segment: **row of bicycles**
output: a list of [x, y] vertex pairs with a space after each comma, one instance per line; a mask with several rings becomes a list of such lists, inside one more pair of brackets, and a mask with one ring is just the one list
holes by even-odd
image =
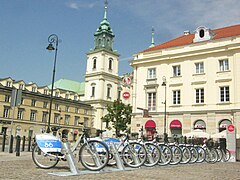
[[151, 167], [158, 165], [161, 166], [181, 164], [206, 162], [209, 163], [214, 163], [222, 161], [228, 161], [230, 158], [230, 154], [229, 150], [217, 147], [207, 146], [206, 144], [202, 145], [171, 143], [160, 143], [156, 138], [152, 141], [144, 141], [143, 138], [136, 140], [130, 140], [129, 135], [126, 134], [119, 139], [113, 138], [107, 138], [103, 139], [97, 138], [90, 138], [86, 129], [84, 129], [82, 134], [76, 142], [70, 149], [69, 153], [62, 147], [62, 143], [67, 141], [58, 136], [54, 136], [46, 133], [35, 136], [36, 141], [33, 146], [32, 155], [33, 162], [40, 168], [47, 169], [55, 167], [60, 160], [66, 161], [66, 154], [78, 151], [77, 156], [78, 161], [88, 170], [94, 171], [98, 171], [107, 166], [113, 166], [117, 164], [116, 153], [120, 158], [123, 165], [128, 167], [137, 168], [142, 166]]

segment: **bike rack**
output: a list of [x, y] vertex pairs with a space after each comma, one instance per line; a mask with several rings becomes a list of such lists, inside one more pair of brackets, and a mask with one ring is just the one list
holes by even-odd
[[[80, 171], [77, 167], [76, 163], [74, 159], [74, 156], [70, 148], [70, 146], [68, 142], [63, 142], [62, 145], [63, 151], [67, 152], [66, 153], [66, 158], [68, 165], [70, 169], [70, 172], [57, 172], [49, 173], [47, 174], [58, 176], [74, 176], [84, 174], [94, 174], [111, 172], [118, 171], [133, 170], [136, 168], [128, 168], [126, 169], [124, 165], [117, 149], [115, 144], [113, 143], [110, 144], [110, 151], [113, 155], [117, 165], [117, 168], [110, 168], [106, 167], [99, 171], [82, 170]], [[97, 164], [100, 163], [98, 158], [96, 157], [94, 157], [95, 161]]]
[[121, 158], [115, 144], [114, 143], [113, 141], [111, 144], [110, 142], [110, 151], [113, 155], [116, 162], [117, 168], [118, 169], [114, 168], [105, 168], [100, 171], [104, 172], [109, 172], [118, 171], [122, 171], [126, 170], [124, 166]]
[[68, 176], [79, 175], [80, 173], [79, 169], [77, 168], [76, 163], [74, 159], [73, 154], [71, 151], [70, 146], [68, 142], [64, 142], [62, 143], [63, 147], [62, 145], [63, 151], [67, 152], [66, 153], [66, 159], [70, 169], [70, 172], [58, 172], [50, 173], [48, 174], [59, 176]]

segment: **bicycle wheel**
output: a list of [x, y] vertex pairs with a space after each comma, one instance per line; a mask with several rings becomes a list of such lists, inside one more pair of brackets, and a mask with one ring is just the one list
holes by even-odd
[[190, 149], [190, 148], [182, 146], [183, 147], [180, 147], [182, 151], [182, 158], [180, 162], [181, 164], [185, 164], [189, 163], [192, 157], [192, 155]]
[[33, 147], [32, 152], [32, 158], [34, 163], [40, 168], [45, 169], [49, 169], [55, 167], [59, 161], [58, 154], [61, 154], [59, 153], [45, 153], [39, 148], [37, 144], [36, 143]]
[[219, 149], [218, 148], [216, 149], [218, 157], [217, 160], [217, 162], [220, 162], [223, 158], [223, 152]]
[[109, 153], [108, 148], [105, 144], [105, 143], [95, 140], [91, 140], [86, 143], [82, 145], [79, 151], [79, 159], [82, 165], [87, 169], [93, 171], [98, 171], [102, 169], [108, 164], [109, 158]]
[[171, 162], [172, 158], [172, 152], [171, 147], [170, 149], [167, 145], [161, 144], [158, 145], [161, 155], [160, 156], [160, 160], [158, 164], [161, 166], [163, 166], [167, 165]]
[[124, 147], [122, 151], [122, 157], [123, 161], [127, 166], [135, 168], [142, 166], [145, 162], [147, 157], [147, 153], [145, 148], [144, 147], [144, 146], [139, 143], [133, 142], [131, 142]]
[[197, 148], [194, 147], [190, 147], [190, 149], [192, 156], [190, 162], [190, 163], [194, 163], [197, 162], [198, 158], [199, 158], [199, 154], [198, 153]]
[[198, 154], [198, 158], [196, 162], [199, 163], [203, 163], [201, 162], [205, 161], [206, 155], [205, 151], [202, 147], [198, 146], [197, 148]]
[[180, 163], [182, 159], [182, 151], [179, 147], [172, 145], [170, 147], [172, 151], [172, 161], [170, 163], [171, 165], [175, 165]]
[[160, 151], [156, 145], [151, 143], [145, 143], [144, 146], [146, 150], [147, 154], [147, 157], [145, 162], [144, 165], [148, 167], [151, 167], [155, 165], [159, 162], [160, 158]]
[[209, 149], [206, 149], [205, 154], [206, 152], [206, 156], [205, 161], [209, 163], [216, 163], [218, 156], [217, 151], [213, 148]]
[[222, 149], [223, 155], [223, 160], [224, 162], [229, 161], [229, 160], [231, 156], [231, 154], [229, 150], [227, 149], [223, 150]]

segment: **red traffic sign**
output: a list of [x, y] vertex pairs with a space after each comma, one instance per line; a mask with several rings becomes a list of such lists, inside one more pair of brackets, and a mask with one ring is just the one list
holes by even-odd
[[126, 85], [130, 85], [132, 81], [130, 77], [124, 77], [123, 79], [123, 83]]
[[227, 128], [229, 132], [233, 132], [235, 128], [234, 125], [231, 124], [230, 126], [229, 124]]
[[128, 92], [124, 92], [123, 94], [123, 98], [126, 99], [128, 99], [130, 97], [130, 93]]

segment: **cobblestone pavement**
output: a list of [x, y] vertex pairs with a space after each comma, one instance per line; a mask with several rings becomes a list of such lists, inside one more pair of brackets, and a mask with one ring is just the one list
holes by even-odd
[[[123, 180], [129, 179], [133, 180], [148, 179], [153, 179], [170, 180], [174, 179], [181, 180], [197, 180], [201, 179], [212, 180], [233, 180], [240, 179], [240, 162], [236, 162], [232, 163], [230, 162], [211, 164], [204, 163], [183, 165], [170, 166], [157, 166], [153, 168], [142, 168], [134, 170], [102, 173], [92, 174], [82, 174], [78, 176], [61, 177], [48, 174], [54, 172], [69, 172], [69, 170], [67, 162], [60, 162], [57, 167], [52, 169], [46, 170], [37, 168], [33, 162], [31, 158], [31, 152], [21, 152], [20, 156], [16, 157], [16, 154], [4, 153], [0, 152], [0, 179], [7, 179], [9, 180], [14, 179], [27, 180], [31, 179], [38, 180], [57, 180], [68, 179], [72, 180], [77, 179], [116, 179]], [[82, 170], [79, 172], [85, 173], [86, 171]]]

